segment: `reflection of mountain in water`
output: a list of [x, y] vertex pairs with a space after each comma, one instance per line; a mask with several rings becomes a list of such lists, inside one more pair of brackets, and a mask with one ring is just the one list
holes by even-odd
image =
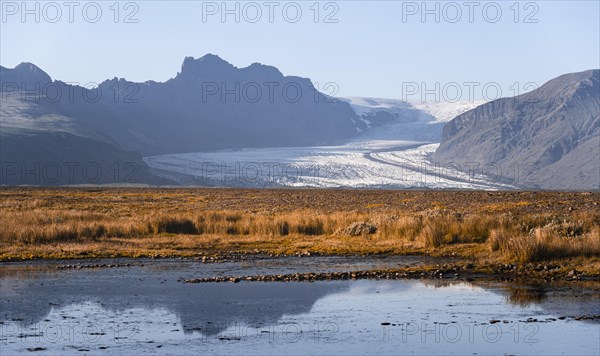
[[183, 284], [170, 277], [166, 283], [164, 275], [123, 275], [110, 277], [116, 271], [71, 271], [58, 275], [23, 280], [7, 279], [1, 280], [0, 320], [11, 320], [26, 324], [34, 324], [46, 318], [52, 310], [66, 305], [90, 302], [100, 304], [104, 309], [120, 313], [132, 308], [155, 309], [165, 309], [171, 311], [179, 317], [186, 333], [201, 327], [201, 333], [208, 336], [218, 334], [230, 326], [243, 324], [255, 328], [276, 324], [284, 314], [295, 315], [309, 312], [315, 302], [328, 294], [347, 289], [348, 284], [336, 282], [324, 283], [257, 283]]
[[[75, 270], [57, 272], [40, 271], [24, 274], [0, 273], [0, 320], [27, 325], [35, 324], [48, 317], [50, 313], [75, 304], [91, 303], [111, 312], [124, 315], [134, 309], [147, 311], [166, 310], [179, 318], [185, 332], [190, 333], [197, 330], [206, 336], [216, 335], [233, 326], [243, 325], [258, 329], [277, 324], [284, 315], [298, 315], [308, 313], [318, 300], [334, 293], [348, 293], [352, 295], [363, 290], [350, 289], [356, 283], [349, 281], [306, 283], [235, 283], [185, 284], [177, 281], [182, 272], [178, 270], [157, 271], [150, 268], [128, 268], [123, 269]], [[506, 302], [520, 307], [537, 306], [549, 314], [560, 316], [595, 315], [600, 314], [599, 294], [592, 288], [548, 284], [540, 285], [526, 285], [475, 281], [470, 284], [496, 294], [504, 295]], [[375, 282], [366, 285], [372, 287], [377, 283], [378, 288], [392, 288], [393, 293], [410, 293], [411, 284], [421, 283], [443, 289], [466, 281], [395, 281]], [[206, 267], [203, 273], [215, 273], [214, 267]], [[152, 315], [140, 316], [151, 320]]]

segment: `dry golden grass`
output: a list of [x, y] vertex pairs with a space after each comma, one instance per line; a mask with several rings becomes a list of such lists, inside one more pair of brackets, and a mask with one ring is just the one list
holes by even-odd
[[[523, 263], [565, 258], [587, 257], [600, 256], [600, 227], [596, 225], [588, 229], [581, 228], [577, 230], [577, 234], [572, 234], [572, 230], [564, 230], [551, 225], [536, 227], [527, 234], [517, 231], [510, 232], [505, 228], [490, 231], [490, 246], [492, 251], [500, 251], [510, 260]], [[571, 225], [568, 221], [564, 223]]]
[[[286, 254], [308, 252], [331, 254], [377, 254], [384, 253], [407, 254], [454, 255], [472, 259], [524, 263], [541, 261], [590, 258], [597, 261], [600, 256], [600, 214], [593, 209], [599, 198], [598, 193], [527, 193], [525, 201], [522, 193], [452, 192], [398, 192], [366, 191], [269, 190], [169, 189], [38, 189], [2, 188], [0, 192], [0, 259], [138, 256], [192, 256], [233, 252]], [[370, 223], [378, 228], [374, 234], [362, 233], [350, 237], [343, 233], [349, 225], [360, 222]]]

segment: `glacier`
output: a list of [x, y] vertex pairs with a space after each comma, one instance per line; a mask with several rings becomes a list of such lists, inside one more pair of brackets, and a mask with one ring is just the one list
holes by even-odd
[[370, 109], [405, 110], [418, 110], [417, 120], [401, 121], [368, 129], [352, 139], [337, 145], [323, 146], [258, 148], [170, 154], [145, 157], [144, 161], [149, 165], [154, 173], [182, 185], [226, 187], [307, 187], [332, 188], [356, 188], [473, 189], [495, 190], [514, 188], [509, 185], [491, 180], [485, 176], [459, 170], [451, 166], [444, 167], [433, 165], [429, 158], [439, 145], [443, 125], [449, 116], [469, 110], [478, 105], [467, 103], [419, 106], [400, 101], [352, 98], [353, 106], [358, 113], [367, 113]]

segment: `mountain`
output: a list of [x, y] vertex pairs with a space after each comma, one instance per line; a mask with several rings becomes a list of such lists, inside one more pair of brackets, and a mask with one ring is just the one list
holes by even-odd
[[430, 142], [441, 142], [443, 127], [446, 122], [460, 114], [476, 107], [484, 102], [458, 102], [454, 103], [444, 102], [408, 102], [396, 99], [391, 99], [360, 97], [349, 97], [340, 99], [348, 102], [360, 118], [360, 122], [357, 126], [361, 132], [358, 137], [362, 139], [377, 139], [400, 140]]
[[417, 102], [411, 102], [411, 105], [417, 110], [434, 117], [437, 122], [447, 122], [459, 115], [465, 112], [473, 109], [485, 103], [485, 101], [476, 101], [454, 102], [432, 101], [428, 102], [422, 101]]
[[365, 97], [349, 97], [340, 99], [349, 103], [354, 111], [360, 118], [360, 122], [358, 126], [361, 131], [384, 125], [400, 123], [413, 123], [419, 121], [429, 121], [435, 119], [417, 110], [409, 103], [395, 99], [371, 98]]
[[[369, 117], [373, 117], [385, 113], [389, 114], [389, 117], [393, 117], [395, 122], [406, 123], [421, 121], [427, 122], [431, 121], [446, 122], [463, 113], [485, 103], [484, 101], [447, 102], [439, 101], [403, 101], [398, 99], [394, 99], [363, 97], [348, 97], [339, 99], [348, 102], [356, 113], [363, 119], [368, 121]], [[378, 126], [379, 122], [376, 121], [369, 124]]]
[[[43, 102], [32, 95], [26, 94], [24, 99], [21, 92], [14, 92], [12, 88], [1, 93], [0, 116], [0, 184], [19, 185], [117, 184], [164, 184], [169, 182], [152, 174], [139, 153], [123, 150], [108, 136], [88, 130], [79, 120], [61, 114], [58, 108]], [[18, 73], [18, 83], [36, 84], [42, 76], [36, 71], [32, 71], [33, 76], [28, 76], [24, 73]], [[2, 74], [2, 84], [17, 83], [5, 81]]]
[[[232, 148], [294, 146], [328, 143], [353, 136], [357, 131], [358, 118], [347, 103], [335, 101], [317, 91], [309, 79], [292, 76], [284, 76], [277, 68], [256, 63], [244, 68], [238, 68], [214, 55], [207, 55], [198, 59], [186, 57], [180, 71], [175, 77], [163, 83], [153, 82], [137, 83], [115, 78], [101, 83], [97, 90], [103, 94], [98, 103], [91, 103], [80, 100], [74, 103], [63, 102], [62, 108], [66, 115], [87, 120], [87, 126], [94, 130], [105, 133], [114, 139], [123, 148], [140, 152], [143, 156], [159, 154], [204, 151]], [[84, 88], [75, 88], [75, 91], [85, 92]], [[63, 92], [74, 89], [66, 88]]]
[[478, 163], [477, 171], [487, 174], [495, 179], [512, 183], [524, 188], [559, 189], [600, 189], [600, 70], [590, 70], [582, 72], [563, 75], [546, 83], [534, 91], [512, 98], [503, 98], [487, 103], [456, 117], [444, 127], [442, 141], [432, 158], [433, 162], [441, 164], [459, 166], [466, 170]]
[[32, 91], [37, 85], [42, 87], [53, 81], [50, 76], [38, 67], [31, 63], [22, 63], [11, 69], [0, 66], [0, 76], [3, 84], [2, 91], [10, 91], [12, 85], [22, 86]]
[[[95, 88], [86, 88], [51, 79], [49, 75], [32, 63], [23, 63], [13, 68], [0, 67], [0, 92], [2, 103], [0, 111], [0, 161], [1, 165], [0, 184], [157, 183], [166, 182], [154, 176], [144, 162], [142, 156], [183, 152], [207, 151], [228, 148], [295, 146], [326, 143], [354, 136], [359, 130], [356, 123], [361, 122], [348, 103], [334, 100], [317, 91], [309, 79], [283, 75], [277, 68], [256, 63], [244, 68], [238, 68], [216, 56], [210, 54], [198, 59], [186, 57], [180, 71], [174, 78], [162, 83], [151, 81], [138, 83], [116, 78], [104, 81]], [[74, 161], [80, 169], [88, 168], [92, 172], [95, 166], [102, 173], [98, 179], [87, 179], [96, 176], [83, 172], [68, 172], [68, 166]], [[48, 179], [44, 171], [56, 170], [58, 165], [63, 171], [59, 178]], [[113, 172], [119, 166], [119, 175]]]
[[0, 184], [34, 184], [129, 183], [170, 184], [168, 178], [158, 178], [142, 157], [228, 149], [315, 146], [373, 141], [399, 141], [442, 142], [431, 157], [433, 163], [469, 171], [478, 163], [475, 173], [483, 173], [499, 183], [528, 188], [561, 189], [600, 189], [600, 95], [598, 70], [564, 75], [551, 81], [534, 91], [514, 98], [504, 98], [476, 106], [480, 103], [416, 103], [391, 99], [363, 98], [334, 99], [317, 91], [309, 79], [284, 75], [275, 67], [256, 63], [240, 69], [214, 54], [198, 58], [186, 57], [177, 75], [164, 82], [149, 81], [138, 83], [116, 78], [104, 81], [95, 88], [86, 88], [54, 80], [35, 64], [23, 63], [11, 69], [0, 67]]
[[3, 127], [0, 133], [0, 161], [2, 165], [2, 176], [0, 183], [10, 185], [60, 185], [83, 184], [164, 184], [169, 182], [164, 179], [159, 178], [150, 173], [148, 167], [138, 153], [124, 151], [109, 143], [62, 131], [18, 130]]

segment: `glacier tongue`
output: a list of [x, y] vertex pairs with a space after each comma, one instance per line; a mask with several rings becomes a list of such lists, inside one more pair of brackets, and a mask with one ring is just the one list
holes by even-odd
[[443, 188], [466, 189], [494, 189], [511, 188], [508, 186], [487, 181], [484, 177], [471, 175], [451, 169], [432, 166], [427, 157], [437, 148], [438, 144], [425, 144], [421, 142], [378, 140], [351, 141], [345, 145], [333, 146], [295, 147], [232, 150], [204, 153], [174, 154], [146, 157], [145, 161], [158, 174], [177, 181], [181, 184], [192, 185], [234, 187], [312, 187], [335, 188]]
[[144, 159], [155, 173], [184, 185], [236, 187], [313, 187], [336, 188], [441, 188], [464, 189], [504, 189], [512, 187], [496, 182], [492, 182], [484, 176], [465, 173], [449, 167], [432, 166], [428, 158], [439, 145], [444, 122], [452, 115], [457, 115], [475, 107], [477, 103], [446, 103], [412, 104], [393, 99], [347, 98], [358, 115], [368, 115], [374, 111], [385, 110], [396, 116], [397, 121], [374, 127], [369, 127], [358, 134], [356, 138], [336, 146], [284, 147], [216, 151], [151, 156]]

